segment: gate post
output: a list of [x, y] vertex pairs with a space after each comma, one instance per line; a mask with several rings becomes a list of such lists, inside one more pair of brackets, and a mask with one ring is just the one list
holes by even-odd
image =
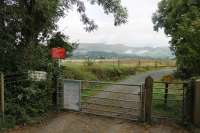
[[194, 125], [199, 126], [200, 128], [200, 101], [199, 103], [200, 99], [200, 79], [199, 79], [195, 81], [195, 86], [193, 96], [194, 94], [194, 102], [193, 100], [194, 104], [192, 105], [194, 105], [193, 110], [193, 121]]
[[144, 91], [145, 89], [144, 93], [145, 99], [145, 105], [144, 103], [145, 107], [144, 107], [145, 109], [145, 115], [144, 113], [145, 122], [150, 123], [151, 123], [151, 119], [152, 105], [152, 99], [153, 85], [153, 78], [150, 76], [148, 76], [145, 80], [145, 87]]
[[5, 111], [4, 106], [4, 74], [2, 73], [0, 73], [0, 112], [2, 115], [2, 119], [4, 122], [4, 109]]

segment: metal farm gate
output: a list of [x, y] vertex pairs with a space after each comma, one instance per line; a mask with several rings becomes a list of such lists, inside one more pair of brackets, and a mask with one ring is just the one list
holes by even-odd
[[143, 85], [138, 84], [132, 85], [133, 84], [117, 83], [105, 82], [93, 81], [71, 80], [65, 80], [63, 81], [64, 85], [63, 94], [64, 101], [62, 104], [64, 109], [72, 110], [92, 114], [111, 117], [127, 119], [132, 120], [139, 120], [143, 121], [144, 111], [144, 89]]
[[185, 117], [187, 112], [186, 102], [188, 102], [187, 89], [188, 83], [180, 82], [172, 82], [170, 83], [155, 81], [150, 77], [145, 78], [145, 84], [134, 84], [118, 83], [106, 82], [94, 81], [72, 80], [63, 80], [64, 85], [63, 89], [60, 94], [63, 102], [60, 102], [64, 109], [77, 111], [92, 114], [111, 117], [120, 118], [138, 121], [144, 121], [149, 123], [153, 120], [160, 120], [167, 119], [185, 122]]

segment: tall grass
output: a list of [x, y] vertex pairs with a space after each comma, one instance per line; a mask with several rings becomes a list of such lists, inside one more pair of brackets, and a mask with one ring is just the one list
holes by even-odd
[[126, 76], [133, 75], [136, 73], [136, 68], [134, 67], [122, 66], [118, 67], [110, 65], [100, 65], [94, 64], [90, 65], [78, 64], [65, 64], [63, 67], [64, 78], [70, 79], [85, 80], [97, 80], [112, 81], [119, 80], [126, 77]]

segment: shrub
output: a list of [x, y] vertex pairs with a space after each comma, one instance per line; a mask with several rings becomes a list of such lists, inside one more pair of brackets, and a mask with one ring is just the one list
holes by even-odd
[[18, 82], [10, 82], [9, 85], [6, 85], [5, 94], [5, 106], [6, 104], [5, 111], [5, 122], [2, 126], [6, 127], [10, 127], [12, 125], [26, 123], [30, 122], [34, 117], [36, 117], [40, 116], [49, 110], [52, 106], [52, 97], [53, 89], [47, 87], [47, 82], [45, 81], [37, 81], [37, 82], [25, 80], [20, 80], [14, 79]]

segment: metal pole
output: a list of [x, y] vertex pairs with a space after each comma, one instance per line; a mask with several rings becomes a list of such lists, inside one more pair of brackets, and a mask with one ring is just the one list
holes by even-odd
[[145, 120], [145, 108], [144, 104], [145, 106], [144, 101], [144, 85], [143, 83], [140, 87], [140, 93], [141, 107], [141, 121], [144, 122]]
[[4, 75], [5, 74], [1, 73], [1, 108], [0, 106], [1, 110], [0, 110], [2, 114], [2, 119], [4, 123], [4, 110], [5, 112], [4, 103]]
[[61, 62], [61, 59], [58, 59], [58, 65], [60, 71]]
[[188, 85], [184, 83], [183, 86], [183, 97], [182, 101], [183, 99], [182, 107], [183, 105], [182, 110], [183, 115], [182, 118], [184, 123], [185, 121], [185, 89], [187, 86]]
[[57, 110], [59, 113], [60, 109], [60, 90], [59, 85], [60, 85], [59, 81], [60, 77], [60, 69], [61, 63], [59, 58], [58, 60], [58, 67], [59, 71], [57, 76], [56, 74], [56, 90], [57, 96], [56, 94], [57, 100], [56, 98], [57, 104], [56, 102], [57, 106]]
[[57, 110], [59, 113], [59, 85], [58, 76], [56, 79], [56, 95], [57, 93], [56, 98], [57, 96], [56, 100], [57, 104], [56, 102], [57, 106]]

